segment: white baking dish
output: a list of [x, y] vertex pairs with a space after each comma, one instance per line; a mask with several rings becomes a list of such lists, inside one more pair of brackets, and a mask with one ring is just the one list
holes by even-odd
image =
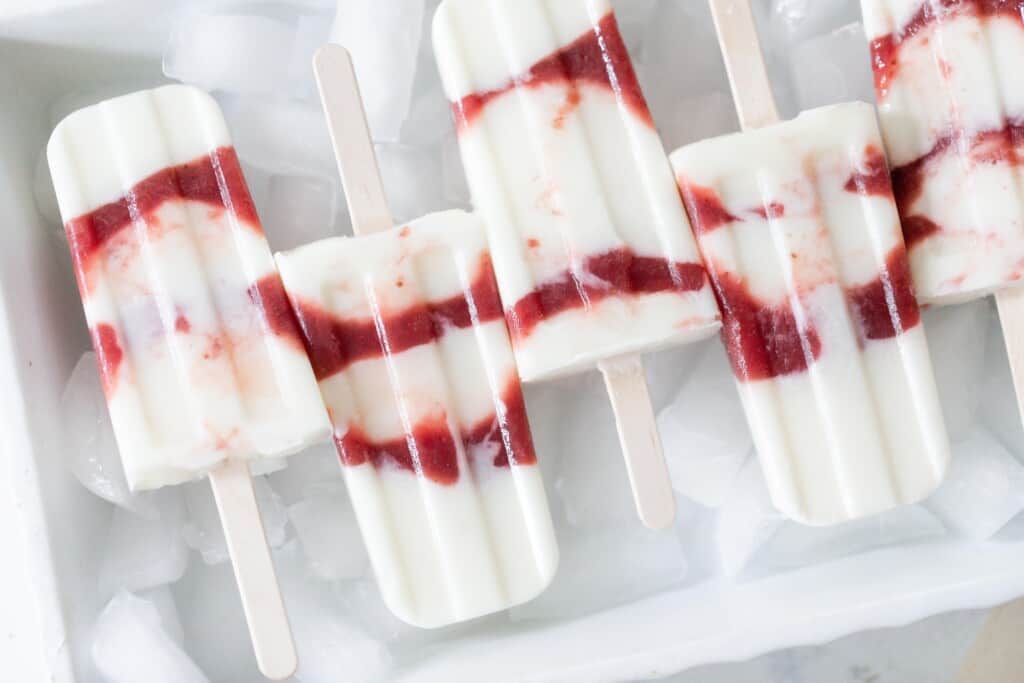
[[[89, 342], [65, 246], [46, 230], [33, 201], [32, 183], [37, 158], [49, 134], [48, 107], [60, 95], [106, 81], [160, 78], [159, 52], [164, 44], [175, 2], [110, 1], [42, 3], [28, 13], [0, 24], [0, 368], [3, 449], [29, 550], [29, 574], [41, 615], [45, 666], [57, 683], [94, 680], [86, 655], [88, 618], [102, 608], [94, 589], [99, 542], [112, 509], [80, 486], [65, 466], [58, 406], [63, 384]], [[948, 610], [989, 606], [1024, 594], [1024, 541], [973, 544], [947, 537], [911, 547], [887, 549], [742, 584], [719, 579], [679, 589], [570, 622], [485, 629], [424, 652], [417, 666], [406, 666], [397, 676], [400, 681], [457, 681], [506, 679], [587, 682], [655, 677], [703, 663], [742, 659], [776, 649], [821, 642], [864, 629], [901, 625]]]

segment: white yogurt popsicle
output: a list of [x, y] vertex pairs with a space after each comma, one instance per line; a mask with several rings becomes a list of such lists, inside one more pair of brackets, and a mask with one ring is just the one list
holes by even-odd
[[289, 677], [297, 667], [296, 654], [250, 479], [250, 465], [296, 452], [329, 436], [329, 423], [296, 320], [287, 299], [218, 105], [205, 93], [191, 87], [169, 86], [112, 99], [73, 113], [56, 127], [48, 146], [49, 163], [84, 306], [97, 355], [112, 422], [128, 483], [134, 490], [151, 489], [209, 475], [221, 517], [261, 672], [277, 681]]
[[866, 516], [926, 497], [941, 483], [948, 462], [949, 448], [873, 107], [858, 102], [804, 112], [794, 120], [749, 132], [696, 143], [672, 154], [672, 162], [723, 312], [723, 337], [774, 503], [787, 517], [812, 525], [826, 525]]
[[602, 359], [707, 337], [717, 329], [717, 311], [666, 158], [608, 0], [444, 0], [434, 20], [435, 49], [447, 96], [453, 103], [462, 154], [475, 205], [487, 223], [499, 284], [522, 377], [528, 381], [590, 368]]
[[1024, 151], [1024, 88], [1019, 87], [1020, 67], [1024, 62], [1024, 0], [861, 0], [866, 31], [870, 40], [880, 118], [892, 169], [893, 182], [919, 298], [926, 303], [950, 303], [980, 297], [1021, 282], [1024, 272], [1024, 183], [1020, 172]]
[[205, 93], [186, 86], [169, 86], [112, 99], [72, 114], [58, 125], [49, 143], [48, 156], [88, 322], [99, 361], [112, 421], [127, 478], [133, 490], [151, 489], [200, 477], [227, 461], [286, 456], [326, 437], [329, 426], [310, 365], [218, 105]]
[[475, 206], [486, 222], [497, 278], [522, 379], [530, 382], [597, 368], [605, 375], [639, 515], [648, 527], [665, 527], [674, 517], [674, 501], [638, 354], [707, 337], [719, 328], [718, 311], [660, 140], [608, 0], [443, 0], [434, 19], [435, 50], [445, 90], [453, 106], [461, 152]]
[[348, 488], [385, 601], [401, 619], [421, 627], [443, 626], [514, 606], [539, 594], [554, 576], [558, 554], [541, 476], [536, 460], [517, 371], [481, 221], [470, 214], [456, 211], [430, 215], [406, 226], [360, 237], [324, 240], [277, 256], [281, 274], [299, 319], [331, 418]]

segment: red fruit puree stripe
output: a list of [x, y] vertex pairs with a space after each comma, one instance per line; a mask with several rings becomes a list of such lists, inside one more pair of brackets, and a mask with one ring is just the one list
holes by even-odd
[[387, 313], [382, 320], [342, 318], [311, 302], [296, 299], [293, 303], [317, 380], [322, 380], [342, 371], [356, 361], [385, 356], [385, 349], [392, 354], [437, 341], [449, 327], [464, 329], [476, 323], [484, 323], [502, 318], [502, 308], [489, 256], [485, 254], [478, 265], [468, 292], [462, 292], [442, 301], [425, 302], [404, 310]]
[[525, 73], [500, 88], [468, 95], [453, 104], [454, 115], [460, 130], [467, 128], [478, 118], [489, 102], [519, 87], [536, 88], [545, 84], [560, 83], [570, 86], [565, 106], [553, 123], [558, 128], [564, 121], [566, 114], [579, 105], [581, 98], [577, 87], [583, 83], [608, 88], [644, 122], [653, 128], [654, 124], [614, 14], [610, 12], [601, 19], [596, 27], [581, 36], [569, 45], [560, 49], [536, 63]]
[[[745, 381], [763, 380], [805, 371], [822, 353], [822, 344], [819, 334], [811, 323], [801, 330], [789, 302], [771, 305], [760, 300], [751, 292], [745, 280], [726, 270], [718, 269], [710, 262], [710, 277], [723, 317], [722, 336], [736, 376]], [[845, 294], [861, 342], [888, 339], [911, 329], [920, 323], [920, 313], [913, 290], [906, 249], [900, 244], [888, 254], [883, 269], [875, 279], [865, 284], [847, 288]], [[680, 179], [680, 188], [698, 234], [703, 234], [739, 219], [730, 214], [714, 189], [693, 184]], [[887, 194], [888, 179], [882, 172], [886, 164], [880, 152], [873, 156], [869, 147], [864, 170], [854, 173], [844, 189], [861, 194]]]
[[516, 302], [505, 314], [514, 339], [525, 339], [544, 321], [560, 313], [576, 309], [588, 309], [609, 297], [643, 295], [670, 292], [684, 293], [701, 290], [707, 283], [707, 274], [702, 264], [674, 262], [659, 258], [637, 256], [629, 249], [624, 248], [588, 257], [582, 263], [581, 273], [567, 271], [540, 286]]
[[144, 221], [167, 201], [193, 201], [233, 210], [243, 224], [262, 234], [254, 203], [250, 195], [235, 150], [230, 147], [221, 147], [202, 157], [187, 163], [166, 168], [140, 181], [121, 198], [70, 220], [65, 227], [80, 281], [84, 281], [83, 274], [89, 270], [91, 262], [109, 240], [138, 221]]
[[98, 325], [90, 331], [93, 343], [97, 356], [97, 362], [105, 394], [108, 398], [112, 396], [116, 387], [118, 371], [124, 358], [124, 351], [119, 341], [117, 332], [113, 326], [104, 323]]
[[918, 9], [903, 26], [896, 31], [874, 39], [871, 43], [871, 56], [875, 79], [875, 87], [879, 100], [885, 99], [900, 67], [900, 54], [903, 42], [939, 25], [953, 16], [962, 15], [972, 15], [982, 19], [1002, 16], [1024, 24], [1024, 0], [922, 0]]
[[[460, 477], [457, 458], [457, 446], [444, 414], [419, 421], [408, 434], [391, 440], [373, 441], [359, 427], [350, 427], [344, 435], [335, 439], [343, 465], [354, 467], [370, 462], [377, 469], [389, 466], [422, 475], [439, 484], [454, 485]], [[525, 466], [537, 464], [520, 384], [514, 376], [508, 383], [501, 398], [503, 409], [500, 417], [497, 411], [462, 433], [459, 437], [468, 456], [479, 446], [497, 450], [490, 464], [495, 467]]]

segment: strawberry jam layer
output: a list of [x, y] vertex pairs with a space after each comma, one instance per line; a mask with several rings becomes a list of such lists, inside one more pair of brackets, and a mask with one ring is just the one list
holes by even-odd
[[636, 256], [630, 249], [623, 248], [585, 258], [579, 271], [567, 271], [541, 285], [511, 306], [506, 312], [506, 317], [514, 339], [525, 339], [545, 320], [567, 311], [592, 308], [608, 297], [636, 296], [670, 292], [683, 293], [699, 291], [707, 284], [707, 275], [703, 265], [696, 263], [679, 263], [660, 258]]
[[424, 302], [404, 310], [389, 312], [379, 318], [354, 319], [340, 317], [311, 302], [295, 300], [295, 310], [317, 380], [323, 380], [343, 371], [355, 362], [395, 354], [439, 340], [448, 328], [463, 329], [502, 318], [503, 312], [489, 256], [481, 259], [468, 291], [440, 301]]
[[525, 72], [500, 88], [468, 95], [453, 104], [454, 114], [460, 130], [466, 129], [476, 121], [490, 102], [519, 88], [536, 88], [551, 84], [565, 85], [568, 89], [565, 106], [560, 111], [554, 126], [559, 127], [568, 113], [578, 106], [582, 98], [580, 85], [589, 85], [606, 88], [629, 107], [637, 117], [652, 127], [653, 122], [614, 14], [610, 13], [602, 18], [595, 27], [571, 43], [539, 61]]
[[[359, 427], [350, 427], [344, 435], [335, 439], [343, 465], [354, 467], [370, 462], [377, 469], [392, 467], [421, 475], [441, 485], [453, 485], [459, 481], [458, 446], [444, 414], [418, 421], [409, 433], [389, 440], [372, 440]], [[487, 453], [488, 464], [494, 467], [527, 466], [536, 464], [536, 457], [528, 423], [521, 387], [517, 378], [513, 377], [508, 383], [501, 397], [502, 411], [494, 413], [459, 434], [459, 439], [468, 458], [472, 459], [482, 450]]]

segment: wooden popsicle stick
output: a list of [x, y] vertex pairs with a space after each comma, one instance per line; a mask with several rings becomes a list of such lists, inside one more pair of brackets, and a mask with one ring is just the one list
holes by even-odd
[[667, 466], [665, 461], [641, 359], [636, 355], [599, 362], [599, 369], [603, 374], [614, 412], [622, 450], [638, 514], [645, 526], [652, 529], [664, 529], [673, 523], [676, 511], [675, 499]]
[[735, 105], [743, 130], [752, 130], [778, 122], [779, 116], [768, 76], [752, 11], [749, 0], [709, 0], [721, 50], [725, 61]]
[[1024, 631], [1024, 600], [1019, 600], [996, 609], [986, 622], [963, 662], [953, 683], [1004, 682], [1019, 681], [1024, 670], [1024, 650], [1021, 646], [1021, 635]]
[[252, 641], [259, 669], [270, 680], [285, 680], [297, 671], [298, 661], [296, 650], [256, 498], [248, 465], [245, 461], [229, 461], [209, 475], [224, 531]]
[[313, 59], [314, 71], [349, 209], [355, 235], [363, 235], [390, 229], [393, 225], [393, 219], [388, 206], [352, 60], [348, 51], [339, 45], [327, 44], [319, 49]]

